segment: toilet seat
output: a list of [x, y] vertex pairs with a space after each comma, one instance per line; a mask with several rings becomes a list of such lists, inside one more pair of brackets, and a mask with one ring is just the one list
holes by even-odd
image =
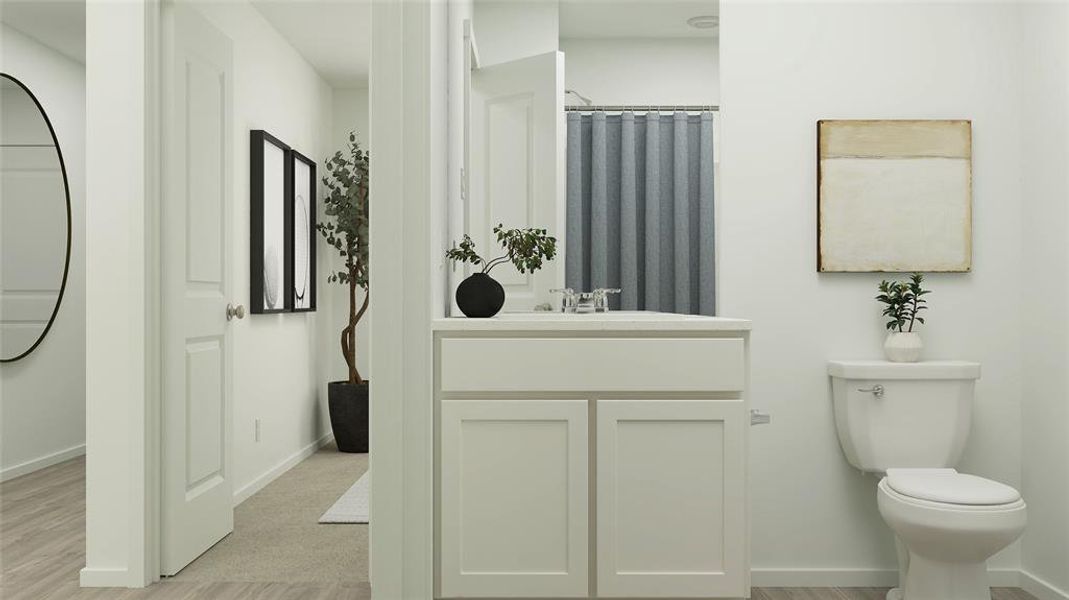
[[889, 487], [900, 496], [940, 504], [968, 507], [1002, 506], [1016, 503], [1021, 500], [1020, 493], [1013, 487], [977, 476], [962, 473], [950, 468], [897, 468], [887, 470], [886, 482]]

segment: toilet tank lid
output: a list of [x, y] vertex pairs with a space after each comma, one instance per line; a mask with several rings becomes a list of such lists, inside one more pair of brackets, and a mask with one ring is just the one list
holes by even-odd
[[912, 363], [903, 363], [875, 360], [830, 360], [827, 365], [828, 374], [834, 377], [848, 379], [915, 379], [922, 380], [945, 379], [978, 379], [980, 375], [980, 364], [975, 362], [950, 360], [937, 360]]
[[913, 498], [943, 503], [961, 505], [1000, 505], [1013, 503], [1021, 498], [1019, 492], [1011, 486], [977, 476], [961, 473], [949, 468], [910, 468], [898, 469], [887, 469], [887, 482], [890, 487], [900, 494]]

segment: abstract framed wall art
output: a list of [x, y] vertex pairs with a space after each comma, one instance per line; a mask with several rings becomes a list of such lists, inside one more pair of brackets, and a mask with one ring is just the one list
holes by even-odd
[[288, 201], [292, 184], [293, 168], [289, 146], [263, 130], [252, 130], [250, 136], [250, 205], [251, 212], [250, 249], [250, 312], [254, 314], [278, 313], [291, 311], [293, 307], [293, 267], [290, 252], [293, 236], [293, 215]]
[[290, 197], [290, 207], [293, 217], [293, 238], [291, 257], [293, 267], [292, 306], [294, 312], [314, 311], [316, 307], [316, 210], [316, 163], [295, 150], [291, 150], [290, 157], [293, 176]]
[[971, 268], [971, 211], [972, 205], [971, 122], [966, 120], [820, 120], [818, 124], [818, 272], [968, 272]]

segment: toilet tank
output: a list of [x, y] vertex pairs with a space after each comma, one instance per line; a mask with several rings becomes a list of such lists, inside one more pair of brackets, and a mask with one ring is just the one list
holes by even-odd
[[[882, 361], [837, 361], [828, 362], [828, 372], [831, 378], [835, 420], [841, 446], [849, 463], [863, 471], [881, 473], [890, 468], [925, 467], [953, 467], [959, 461], [969, 433], [975, 383], [980, 374], [980, 364], [966, 361], [930, 361], [914, 363], [898, 363]], [[882, 394], [871, 391], [878, 386], [882, 387]]]

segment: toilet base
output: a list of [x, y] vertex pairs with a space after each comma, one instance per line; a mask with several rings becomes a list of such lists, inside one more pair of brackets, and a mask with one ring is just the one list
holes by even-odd
[[[991, 600], [991, 596], [985, 561], [977, 563], [949, 563], [933, 560], [911, 553], [902, 593], [901, 600]], [[892, 600], [890, 593], [887, 600]]]
[[903, 600], [903, 595], [901, 589], [896, 587], [889, 590], [885, 596], [886, 600]]

